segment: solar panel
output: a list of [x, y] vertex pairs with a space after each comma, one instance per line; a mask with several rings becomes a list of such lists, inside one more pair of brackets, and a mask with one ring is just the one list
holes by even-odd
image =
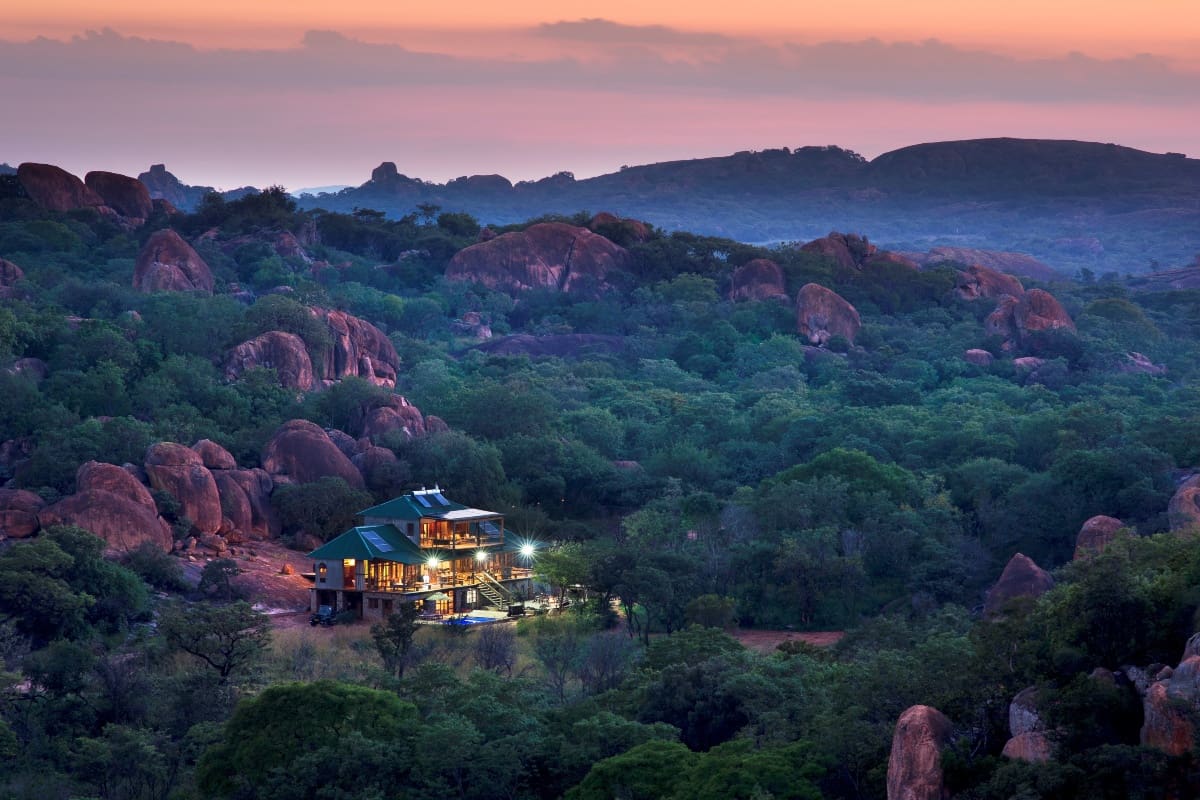
[[441, 492], [434, 492], [433, 496], [441, 505], [445, 506], [449, 506], [450, 502], [443, 496]]
[[360, 534], [381, 553], [387, 553], [394, 549], [392, 545], [381, 537], [379, 533], [373, 530], [363, 530]]
[[432, 508], [432, 507], [429, 501], [424, 495], [418, 494], [414, 494], [414, 496], [421, 505], [426, 508]]

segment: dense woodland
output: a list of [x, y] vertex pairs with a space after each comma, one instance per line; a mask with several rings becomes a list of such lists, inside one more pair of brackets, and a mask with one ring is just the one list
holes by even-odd
[[[354, 378], [302, 396], [260, 368], [228, 382], [218, 367], [230, 347], [266, 330], [292, 331], [315, 353], [328, 344], [306, 307], [342, 308], [386, 331], [403, 361], [396, 390], [450, 431], [386, 441], [399, 460], [362, 494], [336, 482], [275, 493], [286, 534], [337, 535], [367, 502], [436, 482], [466, 502], [504, 512], [513, 530], [556, 545], [538, 557], [547, 584], [589, 588], [570, 614], [467, 634], [414, 628], [405, 614], [372, 631], [336, 628], [321, 640], [279, 631], [227, 589], [237, 563], [213, 561], [198, 588], [184, 581], [177, 558], [147, 548], [107, 561], [100, 539], [71, 527], [0, 545], [0, 798], [882, 798], [895, 720], [913, 703], [938, 707], [955, 725], [943, 762], [955, 798], [1145, 798], [1193, 796], [1199, 761], [1138, 745], [1143, 709], [1134, 690], [1089, 679], [1094, 668], [1178, 664], [1200, 609], [1200, 549], [1168, 528], [1167, 507], [1181, 473], [1200, 464], [1200, 290], [1137, 293], [1114, 275], [1083, 274], [1048, 287], [1074, 318], [1078, 333], [1053, 332], [1010, 354], [981, 324], [994, 305], [955, 294], [955, 263], [918, 271], [895, 265], [854, 271], [792, 246], [765, 249], [681, 232], [637, 241], [620, 224], [602, 232], [631, 251], [634, 265], [599, 296], [539, 290], [515, 296], [443, 278], [449, 257], [478, 239], [479, 221], [427, 205], [396, 221], [376, 212], [302, 211], [278, 188], [229, 202], [211, 194], [197, 211], [127, 230], [88, 210], [54, 214], [21, 197], [10, 182], [0, 187], [0, 254], [25, 272], [0, 309], [0, 367], [31, 357], [47, 363], [45, 380], [0, 368], [0, 439], [29, 449], [0, 478], [51, 501], [71, 492], [81, 462], [139, 463], [150, 444], [213, 439], [252, 467], [275, 428], [294, 417], [342, 428], [380, 388]], [[726, 300], [733, 268], [763, 256], [783, 267], [790, 295], [810, 281], [832, 288], [862, 313], [858, 339], [808, 347], [789, 302]], [[216, 276], [216, 294], [138, 293], [130, 286], [135, 258], [152, 231], [170, 225], [195, 245]], [[992, 620], [980, 616], [984, 592], [1016, 551], [1055, 571], [1055, 589]], [[1040, 765], [1002, 759], [1011, 698], [1031, 685], [1057, 744], [1054, 759]], [[621, 338], [551, 356], [489, 355], [460, 323], [472, 311], [497, 335], [599, 334]], [[833, 649], [791, 645], [766, 655], [746, 650], [722, 630], [734, 627], [848, 631]], [[1081, 523], [1099, 513], [1119, 518], [1130, 532], [1098, 557], [1071, 561]], [[269, 235], [308, 227], [318, 234], [306, 260], [276, 254]], [[1163, 375], [1124, 370], [1130, 350], [1166, 367]], [[1012, 355], [1036, 355], [1046, 362], [1032, 373], [1014, 367]], [[984, 368], [962, 358], [973, 347], [998, 357]]]

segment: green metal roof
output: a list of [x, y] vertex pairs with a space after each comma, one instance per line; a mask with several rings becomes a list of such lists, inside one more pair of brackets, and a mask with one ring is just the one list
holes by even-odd
[[415, 520], [423, 517], [439, 519], [453, 512], [476, 511], [483, 515], [503, 516], [499, 513], [475, 509], [446, 499], [439, 489], [410, 492], [381, 504], [358, 512], [360, 516], [377, 518]]
[[408, 564], [424, 564], [431, 554], [423, 551], [391, 523], [382, 525], [358, 526], [347, 531], [307, 555], [314, 560], [336, 561], [345, 559], [382, 560]]

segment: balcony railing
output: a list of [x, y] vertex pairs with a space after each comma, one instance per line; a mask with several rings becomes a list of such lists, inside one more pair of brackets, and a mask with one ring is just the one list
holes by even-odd
[[421, 536], [419, 547], [429, 548], [459, 549], [503, 544], [504, 540], [503, 534], [498, 532], [494, 534], [481, 534], [477, 536], [468, 534], [463, 534], [439, 536]]
[[[378, 581], [371, 579], [363, 579], [362, 591], [404, 594], [411, 594], [475, 586], [482, 584], [482, 578], [468, 573], [461, 573], [456, 576], [452, 575], [439, 575], [430, 583], [420, 582]], [[493, 574], [501, 581], [530, 579], [535, 572], [530, 568], [522, 567], [514, 567], [496, 570]]]

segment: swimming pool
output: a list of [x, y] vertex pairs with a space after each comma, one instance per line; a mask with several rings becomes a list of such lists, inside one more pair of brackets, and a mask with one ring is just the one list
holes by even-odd
[[499, 621], [501, 620], [495, 617], [479, 616], [469, 616], [447, 620], [442, 624], [449, 625], [460, 625], [464, 626]]

